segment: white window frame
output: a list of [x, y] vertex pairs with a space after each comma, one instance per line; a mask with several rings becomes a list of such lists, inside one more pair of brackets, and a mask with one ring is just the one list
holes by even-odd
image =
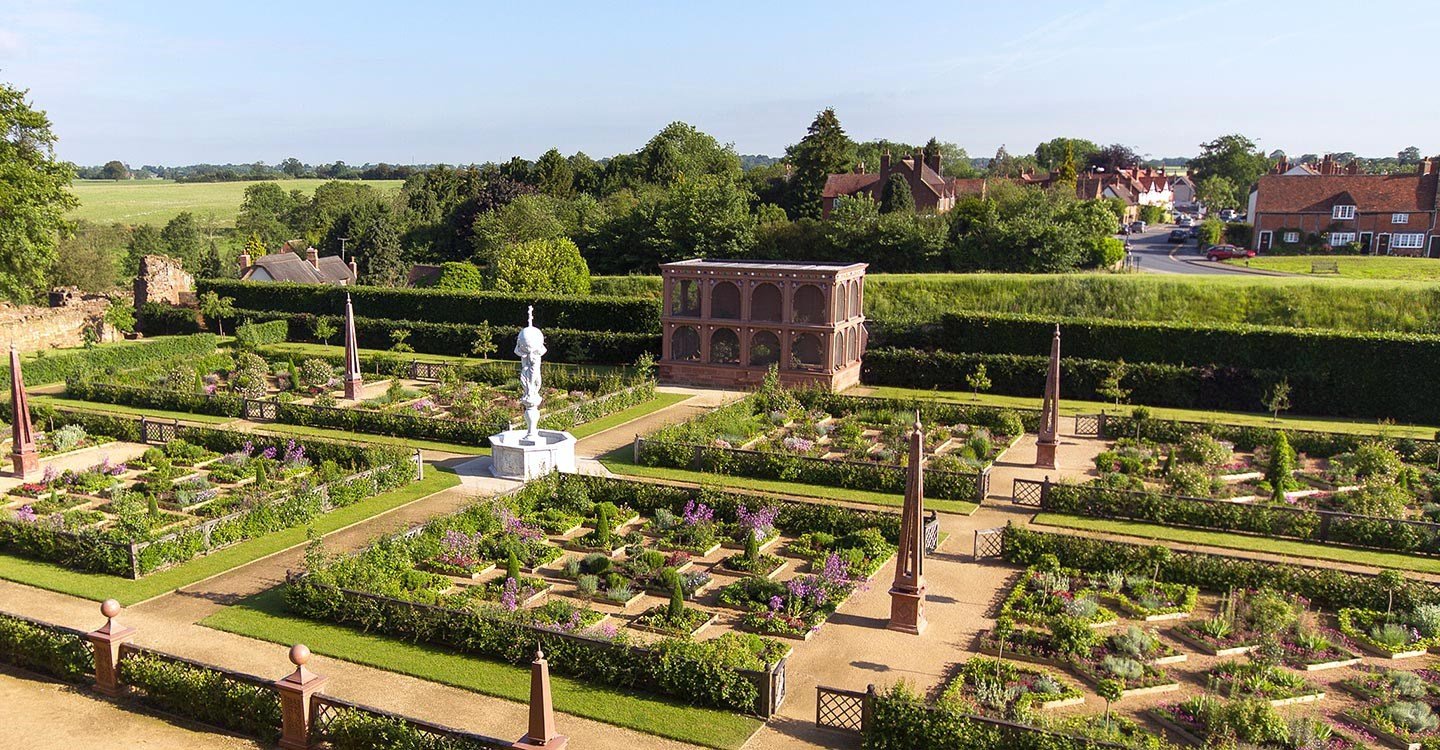
[[1332, 218], [1336, 220], [1353, 220], [1356, 215], [1356, 211], [1357, 207], [1353, 205], [1335, 205], [1332, 210]]
[[1393, 213], [1391, 219], [1391, 224], [1408, 224], [1409, 213]]
[[1356, 232], [1330, 232], [1328, 239], [1328, 244], [1332, 247], [1336, 247], [1358, 241]]
[[1425, 249], [1425, 233], [1392, 233], [1390, 239], [1390, 249]]
[[1283, 233], [1282, 239], [1285, 244], [1297, 244], [1300, 240], [1300, 233], [1297, 231], [1287, 231]]

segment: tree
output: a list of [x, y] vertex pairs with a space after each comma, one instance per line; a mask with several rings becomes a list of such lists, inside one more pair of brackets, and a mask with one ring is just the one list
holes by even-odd
[[301, 178], [306, 174], [307, 168], [299, 159], [292, 157], [284, 159], [279, 166], [281, 171], [292, 178]]
[[914, 212], [915, 208], [914, 198], [909, 183], [902, 174], [897, 172], [891, 174], [882, 188], [880, 207], [880, 213], [908, 212]]
[[104, 322], [123, 333], [131, 333], [135, 330], [136, 322], [133, 307], [112, 299], [106, 309], [104, 315]]
[[224, 336], [223, 319], [235, 315], [234, 299], [230, 297], [222, 297], [214, 291], [207, 291], [200, 296], [199, 303], [200, 311], [206, 318], [215, 322], [217, 327], [217, 334]]
[[388, 208], [383, 206], [370, 221], [356, 245], [355, 256], [363, 278], [367, 284], [394, 287], [403, 286], [408, 274], [408, 268], [403, 258], [400, 237]]
[[568, 198], [574, 194], [574, 174], [569, 162], [556, 148], [551, 148], [542, 155], [536, 163], [533, 174], [536, 187], [542, 193], [558, 198]]
[[1202, 179], [1197, 183], [1196, 190], [1197, 199], [1208, 209], [1215, 210], [1223, 208], [1234, 208], [1241, 205], [1241, 197], [1236, 185], [1227, 178], [1216, 175], [1212, 175]]
[[1072, 162], [1072, 166], [1088, 162], [1091, 156], [1101, 150], [1098, 145], [1087, 139], [1059, 137], [1038, 145], [1033, 153], [1038, 167], [1045, 170], [1057, 170], [1067, 159]]
[[113, 160], [108, 162], [101, 168], [100, 173], [101, 178], [116, 181], [132, 179], [132, 174], [128, 166], [118, 160]]
[[476, 326], [474, 341], [471, 347], [471, 353], [483, 359], [488, 359], [489, 355], [494, 353], [497, 349], [494, 339], [494, 334], [488, 321], [483, 321]]
[[1076, 164], [1076, 156], [1073, 143], [1067, 142], [1065, 146], [1065, 150], [1061, 160], [1056, 169], [1056, 181], [1063, 183], [1069, 183], [1073, 185], [1077, 180], [1078, 176]]
[[65, 213], [79, 204], [68, 189], [74, 174], [74, 166], [55, 158], [54, 147], [56, 139], [46, 112], [32, 108], [25, 98], [28, 92], [0, 82], [0, 297], [26, 303], [44, 289], [48, 272], [55, 262], [60, 231], [66, 227]]
[[1004, 178], [1014, 176], [1019, 172], [1014, 159], [1008, 153], [1003, 143], [997, 150], [996, 154], [991, 160], [987, 168], [987, 176]]
[[1278, 503], [1285, 501], [1285, 492], [1296, 484], [1292, 475], [1296, 468], [1296, 454], [1283, 431], [1277, 430], [1270, 444], [1265, 473], [1265, 477], [1272, 489], [1272, 500]]
[[1123, 359], [1119, 359], [1110, 368], [1096, 389], [1096, 393], [1107, 398], [1113, 399], [1117, 406], [1130, 395], [1131, 390], [1123, 387], [1123, 380], [1128, 372], [1128, 367]]
[[75, 286], [86, 292], [105, 292], [115, 288], [119, 277], [117, 273], [131, 232], [123, 225], [100, 226], [79, 222], [75, 232], [67, 235], [61, 239], [56, 263], [51, 276], [52, 284], [58, 286]]
[[200, 273], [201, 278], [214, 279], [221, 278], [227, 275], [224, 261], [217, 240], [211, 238], [208, 242], [208, 246], [205, 253]]
[[1422, 155], [1418, 147], [1414, 146], [1409, 146], [1398, 152], [1397, 157], [1399, 164], [1403, 166], [1417, 164], [1421, 161]]
[[567, 237], [566, 225], [558, 216], [557, 201], [545, 195], [522, 195], [498, 209], [482, 214], [476, 219], [473, 229], [473, 243], [475, 258], [482, 263], [508, 245], [528, 241], [557, 239]]
[[1152, 412], [1148, 407], [1142, 406], [1137, 406], [1132, 409], [1131, 417], [1135, 430], [1135, 441], [1139, 442], [1143, 427], [1148, 423], [1152, 416]]
[[268, 254], [268, 249], [257, 233], [252, 233], [245, 241], [243, 248], [245, 253], [251, 256], [252, 260], [264, 256]]
[[328, 347], [328, 340], [338, 332], [335, 326], [328, 318], [320, 317], [315, 320], [312, 329], [312, 334]]
[[1405, 578], [1399, 571], [1392, 569], [1387, 569], [1380, 572], [1376, 577], [1376, 582], [1387, 594], [1387, 621], [1393, 610], [1393, 601], [1395, 593], [1402, 589], [1405, 584]]
[[790, 181], [791, 193], [791, 213], [798, 218], [818, 219], [822, 216], [821, 197], [824, 185], [829, 175], [846, 171], [852, 166], [854, 145], [845, 133], [832, 107], [818, 113], [799, 143], [787, 149], [786, 157], [794, 170]]
[[1197, 243], [1203, 248], [1220, 243], [1224, 239], [1225, 229], [1225, 223], [1213, 218], [1207, 218], [1200, 223], [1197, 232]]
[[973, 371], [966, 376], [966, 385], [972, 389], [972, 400], [978, 401], [978, 393], [982, 391], [988, 391], [992, 386], [984, 363], [978, 363]]
[[1097, 694], [1106, 701], [1106, 706], [1105, 719], [1107, 727], [1110, 725], [1111, 715], [1111, 704], [1115, 701], [1123, 697], [1123, 683], [1119, 680], [1111, 678], [1107, 678], [1099, 681], [1096, 685]]
[[1008, 638], [1012, 636], [1014, 632], [1014, 624], [1010, 617], [1006, 616], [1000, 616], [996, 621], [992, 629], [991, 634], [996, 640], [998, 644], [996, 666], [998, 679], [1003, 663], [1003, 652]]
[[165, 247], [165, 253], [179, 261], [192, 273], [198, 274], [201, 270], [203, 249], [203, 239], [193, 214], [185, 210], [172, 218], [161, 231], [161, 237]]
[[679, 574], [672, 574], [671, 579], [671, 591], [667, 614], [667, 618], [672, 625], [683, 623], [684, 613], [684, 593]]
[[481, 291], [485, 288], [483, 275], [475, 264], [461, 261], [441, 263], [440, 274], [435, 284], [436, 289], [460, 291]]
[[1291, 388], [1287, 379], [1283, 378], [1276, 382], [1267, 394], [1264, 400], [1267, 410], [1271, 412], [1273, 421], [1278, 423], [1278, 414], [1282, 411], [1286, 411], [1291, 407], [1290, 396]]
[[159, 229], [150, 224], [142, 224], [137, 226], [131, 231], [126, 254], [121, 267], [122, 274], [127, 277], [134, 277], [138, 272], [140, 259], [147, 255], [162, 255], [166, 252], [165, 244]]
[[587, 294], [590, 287], [589, 269], [578, 248], [571, 240], [562, 237], [557, 239], [544, 239], [508, 244], [487, 256], [485, 272], [486, 288], [491, 291], [569, 294]]
[[1114, 143], [1099, 149], [1093, 153], [1086, 159], [1087, 168], [1114, 172], [1121, 169], [1133, 168], [1139, 164], [1140, 158], [1133, 149], [1122, 144]]
[[731, 146], [720, 144], [718, 140], [686, 123], [677, 121], [669, 124], [648, 142], [637, 155], [637, 167], [642, 178], [648, 182], [667, 186], [681, 179], [696, 179], [707, 175], [733, 180], [741, 178], [741, 165], [739, 157]]
[[1207, 207], [1236, 207], [1245, 204], [1250, 185], [1273, 166], [1271, 160], [1260, 151], [1252, 140], [1240, 134], [1230, 134], [1201, 145], [1201, 154], [1190, 161], [1189, 166], [1197, 182], [1197, 192], [1206, 179], [1212, 177], [1224, 178], [1231, 185], [1229, 199], [1214, 205], [1207, 203]]
[[265, 181], [247, 186], [236, 220], [236, 235], [241, 236], [257, 235], [266, 246], [276, 247], [299, 234], [290, 225], [302, 201], [309, 202], [297, 191], [288, 193], [275, 181]]

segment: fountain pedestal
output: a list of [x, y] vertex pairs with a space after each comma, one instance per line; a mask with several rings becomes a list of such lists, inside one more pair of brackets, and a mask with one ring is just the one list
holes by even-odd
[[540, 477], [553, 471], [576, 472], [575, 448], [577, 439], [568, 432], [542, 429], [537, 430], [533, 439], [525, 429], [516, 429], [503, 432], [490, 436], [492, 459], [492, 474], [497, 478], [526, 481]]

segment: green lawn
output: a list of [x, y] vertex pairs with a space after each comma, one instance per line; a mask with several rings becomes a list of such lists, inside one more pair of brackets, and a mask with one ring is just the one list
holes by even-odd
[[[1414, 258], [1390, 256], [1265, 256], [1249, 259], [1248, 263], [1238, 260], [1226, 262], [1235, 265], [1247, 265], [1252, 268], [1298, 274], [1315, 279], [1346, 279], [1391, 280], [1433, 282], [1440, 281], [1440, 260], [1428, 258]], [[1336, 262], [1339, 273], [1311, 273], [1312, 263], [1316, 259]]]
[[[880, 386], [872, 389], [874, 396], [888, 398], [919, 398], [1038, 410], [1041, 398], [982, 394], [975, 401], [969, 392], [946, 391]], [[1149, 407], [1153, 418], [1265, 427], [1276, 427], [1277, 423], [1267, 414], [1194, 410], [1164, 407]], [[1377, 422], [1354, 419], [1303, 417], [1281, 415], [1278, 426], [1288, 429], [1324, 431], [1366, 435], [1375, 435], [1380, 429]], [[1096, 402], [1061, 399], [1061, 414], [1095, 414], [1102, 410], [1127, 415], [1135, 406]], [[1386, 433], [1391, 436], [1433, 439], [1439, 427], [1425, 425], [1397, 425], [1386, 425]]]
[[[661, 479], [706, 485], [729, 487], [805, 497], [845, 501], [890, 507], [900, 507], [904, 504], [902, 495], [775, 480], [758, 479], [716, 474], [680, 469], [652, 467], [639, 465], [632, 460], [632, 447], [628, 445], [599, 457], [603, 466], [617, 474]], [[927, 498], [925, 500], [926, 507], [949, 513], [968, 515], [979, 506], [971, 502]]]
[[[460, 654], [453, 651], [304, 619], [288, 613], [279, 588], [246, 599], [206, 618], [201, 625], [279, 644], [305, 643], [313, 652], [513, 701], [528, 702], [530, 687], [529, 668]], [[758, 719], [723, 711], [683, 705], [648, 694], [591, 684], [552, 674], [553, 702], [558, 711], [702, 746], [725, 749], [740, 748], [762, 724]]]
[[[343, 345], [332, 345], [297, 342], [286, 342], [266, 345], [258, 348], [258, 352], [268, 357], [275, 358], [291, 354], [303, 356], [343, 356]], [[362, 348], [358, 351], [362, 357], [377, 356], [403, 357], [419, 361], [469, 364], [486, 362], [495, 363], [509, 362], [518, 376], [519, 362], [504, 360], [482, 360], [477, 358], [452, 355], [421, 353], [409, 353], [399, 354], [395, 352]], [[580, 365], [556, 362], [545, 362], [545, 368], [577, 368], [601, 373], [616, 370], [628, 370], [628, 367], [613, 365]]]
[[[162, 571], [134, 580], [104, 574], [79, 572], [58, 565], [0, 553], [0, 578], [40, 588], [98, 601], [113, 597], [127, 606], [158, 596], [306, 542], [307, 527], [295, 527], [250, 540]], [[316, 518], [311, 526], [320, 534], [327, 534], [459, 484], [459, 476], [427, 465], [425, 479]]]
[[1153, 541], [1166, 541], [1285, 555], [1294, 557], [1440, 574], [1440, 559], [1386, 552], [1362, 550], [1316, 543], [1277, 539], [1226, 532], [1172, 527], [1138, 522], [1111, 520], [1044, 512], [1037, 515], [1032, 523], [1043, 526], [1050, 526], [1130, 536]]
[[655, 398], [601, 418], [577, 426], [570, 431], [577, 439], [586, 437], [639, 418], [691, 398], [689, 394], [657, 393]]
[[[68, 217], [100, 223], [151, 224], [160, 227], [183, 211], [190, 211], [203, 226], [212, 216], [216, 229], [233, 226], [247, 187], [257, 183], [250, 181], [207, 183], [179, 183], [169, 180], [150, 179], [120, 181], [98, 180], [76, 180], [71, 188], [81, 203]], [[309, 196], [327, 179], [287, 179], [274, 182], [287, 192], [296, 189]], [[403, 180], [356, 180], [384, 192], [398, 190], [403, 184]]]
[[156, 418], [175, 419], [196, 423], [211, 424], [220, 424], [235, 421], [234, 417], [228, 417], [144, 408], [67, 398], [62, 395], [37, 395], [29, 396], [32, 403], [41, 404], [78, 410], [112, 413]]
[[266, 423], [258, 429], [264, 432], [288, 435], [294, 435], [395, 446], [410, 449], [414, 448], [470, 455], [489, 455], [490, 449], [486, 447], [427, 440], [389, 436], [313, 427], [277, 423]]

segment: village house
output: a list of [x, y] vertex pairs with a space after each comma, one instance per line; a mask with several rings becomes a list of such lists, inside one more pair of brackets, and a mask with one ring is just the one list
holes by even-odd
[[1250, 194], [1248, 212], [1254, 226], [1254, 248], [1262, 253], [1276, 246], [1326, 245], [1333, 248], [1358, 243], [1363, 254], [1440, 257], [1440, 238], [1436, 232], [1437, 204], [1440, 200], [1440, 158], [1425, 159], [1413, 173], [1380, 175], [1360, 174], [1354, 163], [1341, 170], [1329, 157], [1319, 165], [1320, 174], [1298, 174], [1282, 160], [1272, 174], [1262, 176]]
[[246, 281], [281, 282], [350, 286], [356, 283], [358, 271], [353, 259], [347, 263], [338, 256], [321, 257], [315, 248], [307, 247], [303, 258], [294, 250], [302, 244], [299, 240], [291, 240], [282, 245], [281, 251], [254, 259], [247, 253], [242, 253], [239, 258], [239, 278]]
[[888, 151], [882, 154], [879, 172], [867, 173], [862, 163], [855, 173], [829, 174], [822, 193], [822, 218], [829, 218], [832, 211], [846, 199], [865, 194], [879, 203], [886, 182], [892, 174], [900, 174], [909, 185], [917, 211], [943, 213], [954, 206], [956, 198], [956, 178], [946, 178], [941, 175], [942, 160], [939, 154], [927, 156], [918, 148], [912, 156], [893, 161]]

